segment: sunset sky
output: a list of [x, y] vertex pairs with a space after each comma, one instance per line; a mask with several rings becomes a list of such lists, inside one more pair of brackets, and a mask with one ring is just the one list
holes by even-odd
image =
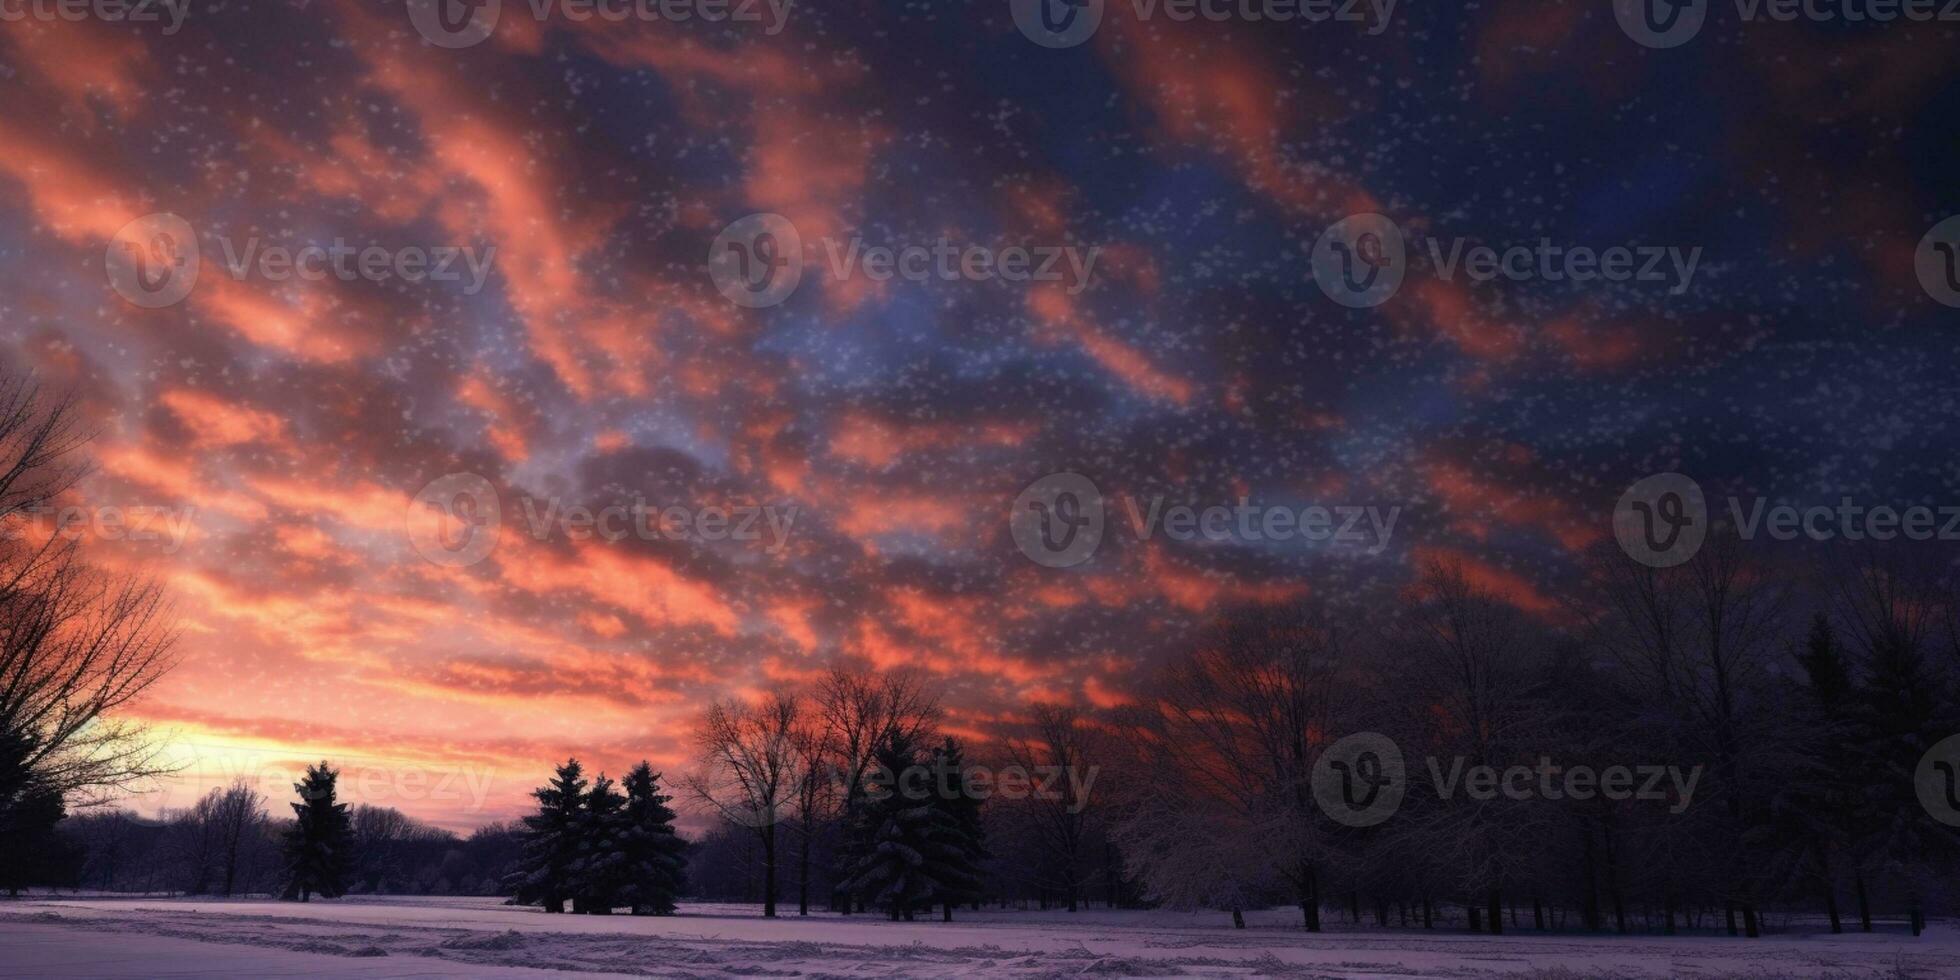
[[[96, 562], [164, 580], [182, 617], [181, 664], [136, 711], [173, 736], [186, 773], [134, 806], [183, 806], [201, 787], [328, 757], [353, 771], [348, 793], [459, 829], [514, 815], [553, 762], [573, 753], [614, 774], [642, 755], [675, 772], [689, 763], [688, 724], [708, 700], [807, 678], [837, 655], [924, 670], [945, 687], [949, 732], [982, 739], [1037, 701], [1122, 705], [1163, 655], [1229, 607], [1397, 586], [1428, 558], [1451, 558], [1525, 610], [1549, 617], [1579, 553], [1610, 536], [1613, 501], [1639, 477], [1679, 469], [1709, 488], [1794, 501], [1953, 502], [1960, 479], [1956, 316], [1914, 277], [1914, 247], [1960, 204], [1955, 25], [1711, 25], [1693, 46], [1658, 52], [1630, 42], [1606, 1], [1398, 5], [1393, 28], [1146, 22], [1116, 2], [1089, 43], [1051, 51], [1021, 35], [1005, 1], [798, 3], [782, 28], [537, 19], [512, 0], [488, 42], [452, 51], [425, 42], [399, 2], [320, 0], [213, 6], [198, 0], [174, 35], [155, 24], [0, 22], [0, 361], [78, 399], [93, 428], [92, 471], [64, 504], [145, 513], [161, 540], [90, 532]], [[1414, 239], [1701, 249], [1692, 286], [1447, 280], [1418, 272], [1382, 307], [1349, 309], [1315, 286], [1309, 253], [1328, 225], [1362, 211], [1388, 214]], [[1023, 487], [1063, 471], [1086, 475], [1112, 501], [1400, 508], [1387, 547], [1138, 539], [1120, 502], [1093, 560], [1045, 568], [1016, 547], [1007, 517]], [[1088, 282], [906, 281], [831, 275], [819, 240], [1098, 248]], [[522, 504], [599, 507], [641, 499], [656, 507], [755, 506], [796, 515], [783, 541], [603, 541], [529, 532]], [[484, 284], [233, 276], [228, 250], [334, 245], [470, 249], [489, 258]], [[800, 288], [779, 306], [745, 309], [718, 292], [706, 259], [724, 226], [760, 211], [784, 216], [813, 250]], [[196, 230], [203, 269], [182, 303], [142, 309], [110, 288], [104, 254], [129, 221], [167, 211]], [[471, 565], [427, 561], [407, 530], [418, 492], [451, 473], [487, 479], [504, 508], [495, 551]]]

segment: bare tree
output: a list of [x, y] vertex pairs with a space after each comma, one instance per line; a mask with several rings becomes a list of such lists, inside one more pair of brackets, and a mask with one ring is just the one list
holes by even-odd
[[112, 715], [141, 695], [169, 669], [176, 635], [162, 589], [148, 580], [102, 574], [82, 562], [77, 539], [33, 526], [32, 514], [51, 497], [71, 488], [84, 469], [70, 458], [88, 438], [77, 427], [73, 402], [48, 400], [29, 382], [0, 382], [0, 540], [0, 828], [8, 825], [10, 811], [31, 795], [57, 794], [67, 806], [87, 806], [107, 800], [114, 790], [168, 771], [145, 728]]
[[[1455, 758], [1470, 766], [1506, 767], [1515, 762], [1514, 747], [1547, 713], [1533, 691], [1538, 652], [1524, 618], [1514, 606], [1468, 582], [1459, 564], [1432, 563], [1407, 595], [1406, 611], [1391, 634], [1403, 677], [1397, 686], [1412, 695], [1394, 699], [1400, 707], [1413, 708], [1403, 726], [1416, 733], [1432, 758]], [[1454, 866], [1466, 894], [1485, 900], [1484, 926], [1494, 933], [1503, 932], [1502, 899], [1507, 882], [1529, 865], [1532, 830], [1523, 805], [1502, 796], [1488, 800], [1454, 797], [1405, 821], [1400, 833], [1425, 838], [1428, 848]]]
[[213, 788], [188, 809], [171, 820], [176, 839], [176, 860], [180, 862], [183, 886], [191, 894], [217, 893], [229, 897], [237, 891], [241, 882], [253, 880], [268, 843], [266, 799], [241, 777], [227, 787]]
[[417, 821], [395, 808], [370, 804], [356, 804], [349, 813], [349, 830], [356, 856], [354, 874], [363, 887], [371, 892], [400, 891], [410, 883], [416, 850], [430, 843], [449, 840], [451, 836], [447, 832]]
[[[941, 715], [937, 696], [928, 690], [921, 676], [909, 670], [878, 671], [863, 662], [839, 660], [816, 685], [812, 695], [825, 757], [835, 787], [841, 787], [835, 817], [848, 828], [854, 821], [865, 800], [867, 777], [875, 763], [877, 748], [897, 736], [921, 745], [928, 741]], [[853, 897], [847, 893], [834, 896], [845, 913], [852, 912]]]
[[824, 819], [838, 802], [837, 782], [829, 777], [828, 768], [834, 764], [826, 736], [820, 724], [806, 716], [799, 723], [793, 735], [795, 758], [795, 803], [797, 814], [796, 827], [798, 839], [797, 871], [799, 916], [809, 915], [812, 850]]
[[218, 830], [217, 841], [222, 868], [222, 895], [232, 896], [242, 879], [249, 879], [269, 822], [265, 796], [256, 790], [243, 778], [239, 778], [229, 787], [217, 792], [217, 801], [214, 814]]
[[1592, 562], [1593, 603], [1588, 613], [1596, 643], [1616, 658], [1640, 698], [1672, 717], [1680, 731], [1682, 749], [1712, 762], [1713, 787], [1724, 803], [1722, 837], [1731, 932], [1738, 909], [1748, 937], [1761, 935], [1756, 896], [1746, 838], [1768, 794], [1758, 775], [1770, 767], [1753, 764], [1761, 753], [1777, 748], [1757, 694], [1771, 681], [1771, 664], [1781, 655], [1788, 587], [1749, 559], [1737, 534], [1713, 534], [1688, 563], [1659, 570], [1637, 563], [1602, 544]]
[[1033, 708], [1025, 736], [1008, 742], [1008, 751], [1014, 764], [1031, 774], [1046, 771], [1062, 774], [1046, 781], [1046, 792], [1031, 793], [1026, 801], [1048, 870], [1046, 881], [1060, 889], [1070, 912], [1078, 909], [1084, 850], [1093, 813], [1093, 800], [1080, 793], [1079, 786], [1091, 784], [1087, 774], [1109, 758], [1103, 731], [1074, 707], [1039, 704]]
[[[1320, 930], [1320, 858], [1324, 845], [1316, 833], [1310, 771], [1322, 737], [1333, 729], [1332, 699], [1342, 639], [1324, 616], [1305, 610], [1268, 610], [1238, 616], [1165, 671], [1148, 705], [1139, 713], [1137, 744], [1147, 745], [1163, 781], [1204, 801], [1204, 808], [1231, 814], [1231, 823], [1264, 836], [1271, 871], [1293, 891], [1308, 930]], [[1138, 832], [1133, 828], [1122, 836], [1134, 840]]]
[[704, 755], [703, 768], [685, 781], [698, 801], [732, 823], [751, 828], [757, 834], [764, 856], [764, 916], [777, 915], [778, 873], [777, 824], [796, 808], [802, 771], [797, 737], [802, 706], [794, 695], [775, 694], [755, 706], [736, 699], [711, 705], [695, 737]]

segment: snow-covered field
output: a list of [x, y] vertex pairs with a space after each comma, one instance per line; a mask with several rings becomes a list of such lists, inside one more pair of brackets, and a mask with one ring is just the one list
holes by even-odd
[[557, 916], [499, 905], [494, 899], [356, 899], [316, 903], [90, 897], [0, 901], [0, 976], [186, 977], [191, 976], [505, 977], [638, 975], [675, 976], [1073, 976], [1259, 975], [1369, 977], [1462, 977], [1504, 975], [1642, 977], [1960, 977], [1960, 928], [1939, 922], [1920, 940], [1901, 933], [1781, 936], [1752, 942], [1713, 936], [1635, 938], [1521, 935], [1498, 938], [1457, 933], [1361, 930], [1310, 935], [1298, 930], [1289, 911], [1248, 914], [1252, 929], [1232, 930], [1218, 916], [1157, 912], [967, 912], [954, 924], [821, 915], [764, 920], [753, 906], [689, 905], [672, 918]]

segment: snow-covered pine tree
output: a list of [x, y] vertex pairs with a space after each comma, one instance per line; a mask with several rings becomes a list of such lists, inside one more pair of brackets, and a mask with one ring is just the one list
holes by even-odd
[[515, 870], [504, 878], [504, 887], [518, 904], [540, 904], [547, 913], [563, 913], [565, 900], [570, 896], [570, 869], [578, 854], [580, 819], [586, 800], [586, 784], [581, 766], [575, 758], [558, 767], [552, 781], [532, 793], [539, 804], [539, 812], [523, 818], [522, 853]]
[[942, 904], [943, 921], [951, 921], [954, 905], [978, 901], [982, 896], [980, 865], [990, 856], [985, 848], [985, 833], [980, 814], [980, 799], [968, 793], [965, 778], [966, 765], [962, 747], [952, 737], [946, 737], [942, 745], [934, 750], [932, 763], [933, 793], [931, 800], [935, 807], [934, 850], [940, 860], [930, 862], [932, 877], [939, 887], [936, 899]]
[[324, 762], [308, 768], [301, 782], [293, 785], [301, 801], [291, 804], [297, 818], [294, 826], [285, 832], [284, 851], [287, 867], [287, 882], [282, 898], [308, 902], [315, 892], [325, 898], [337, 898], [345, 893], [345, 881], [351, 862], [348, 806], [336, 801], [337, 771]]
[[574, 912], [607, 916], [620, 902], [619, 897], [631, 878], [625, 842], [627, 828], [625, 814], [626, 798], [615, 789], [613, 781], [601, 773], [586, 796], [577, 823], [577, 856], [568, 872]]
[[951, 812], [937, 801], [930, 767], [921, 762], [910, 735], [892, 732], [877, 753], [878, 767], [891, 783], [866, 800], [859, 829], [860, 856], [843, 886], [852, 894], [861, 896], [868, 904], [884, 907], [893, 919], [912, 920], [916, 910], [952, 888], [978, 887], [970, 871], [962, 869], [961, 846]]
[[626, 799], [623, 815], [623, 845], [627, 869], [626, 880], [618, 895], [618, 903], [632, 907], [633, 915], [670, 915], [675, 911], [677, 899], [685, 884], [685, 842], [673, 831], [675, 813], [666, 805], [672, 798], [660, 792], [659, 776], [645, 760], [630, 771], [623, 783]]

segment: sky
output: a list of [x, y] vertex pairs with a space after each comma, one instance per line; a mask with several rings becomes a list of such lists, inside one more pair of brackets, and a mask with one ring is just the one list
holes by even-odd
[[[1925, 255], [1960, 206], [1960, 24], [1749, 21], [1722, 4], [1685, 44], [1638, 44], [1607, 0], [1397, 5], [1363, 23], [1174, 18], [1157, 5], [1106, 0], [1093, 34], [1068, 47], [1038, 43], [1008, 2], [803, 2], [741, 23], [592, 17], [505, 0], [494, 30], [457, 40], [399, 1], [191, 2], [152, 21], [0, 17], [0, 365], [74, 396], [92, 431], [89, 476], [65, 497], [93, 562], [165, 583], [181, 620], [178, 667], [133, 712], [169, 735], [184, 772], [132, 802], [149, 812], [241, 775], [277, 794], [304, 760], [335, 759], [354, 796], [459, 829], [516, 814], [554, 761], [573, 754], [614, 773], [643, 756], [676, 773], [693, 758], [688, 726], [709, 701], [806, 681], [839, 656], [923, 671], [945, 690], [949, 732], [985, 740], [1044, 703], [1116, 708], [1195, 633], [1234, 609], [1391, 589], [1441, 559], [1531, 614], [1550, 617], [1584, 552], [1612, 539], [1615, 501], [1643, 476], [1681, 471], [1710, 492], [1789, 502], [1959, 503], [1956, 312], [1927, 281]], [[1405, 246], [1393, 295], [1357, 306], [1338, 297], [1343, 248], [1380, 245], [1329, 232], [1355, 215], [1383, 215]], [[1105, 519], [1092, 553], [1048, 561], [1028, 505], [1062, 506], [1051, 474], [1092, 484]], [[1169, 508], [1243, 505], [1256, 532], [1176, 534]], [[1552, 278], [1572, 250], [1634, 256], [1621, 280]], [[1316, 507], [1353, 534], [1265, 533], [1267, 515]], [[1530, 249], [1506, 274], [1471, 275], [1477, 247]], [[882, 275], [876, 250], [909, 248], [912, 274]], [[794, 289], [757, 291], [789, 268], [790, 234], [802, 243]], [[670, 515], [642, 531], [618, 507]]]

